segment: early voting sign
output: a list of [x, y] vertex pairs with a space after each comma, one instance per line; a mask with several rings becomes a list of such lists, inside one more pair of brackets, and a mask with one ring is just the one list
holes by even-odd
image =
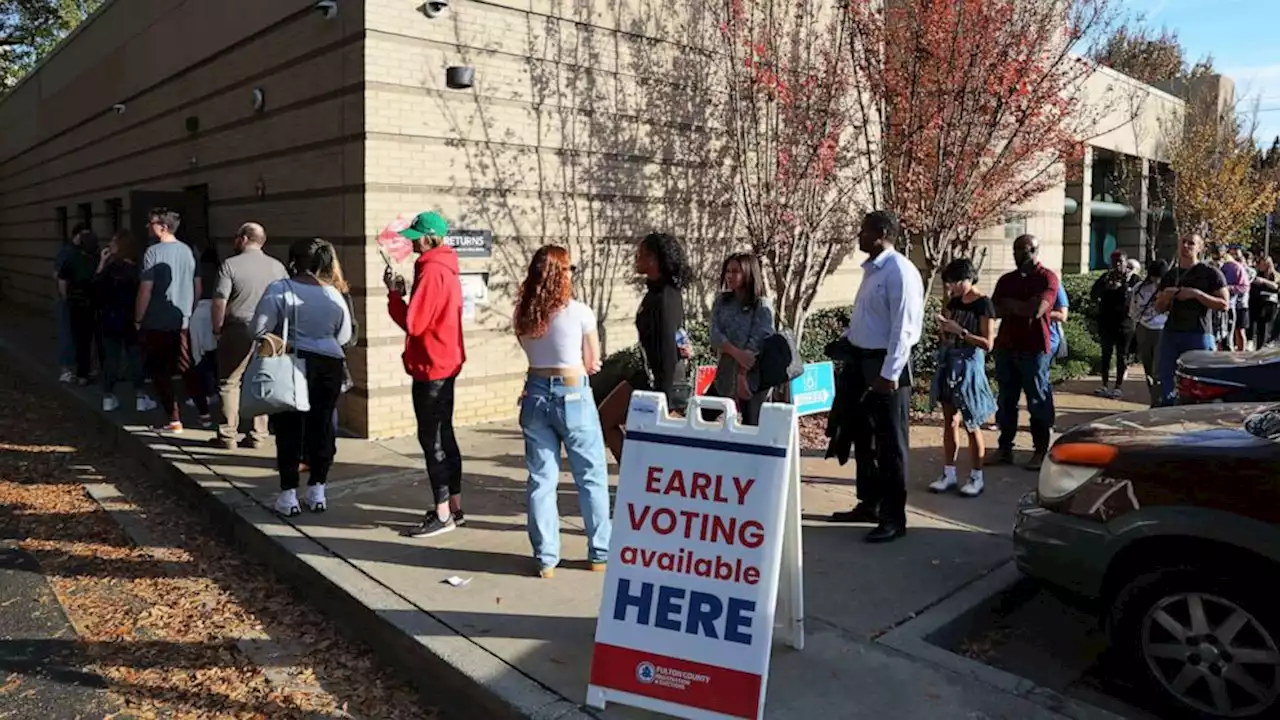
[[801, 375], [790, 382], [790, 396], [799, 416], [804, 416], [829, 412], [833, 408], [835, 393], [835, 381], [834, 364], [829, 361], [805, 364]]
[[[587, 703], [600, 709], [612, 701], [696, 720], [718, 718], [762, 718], [777, 606], [782, 605], [794, 647], [802, 646], [798, 438], [794, 406], [766, 403], [757, 429], [737, 425], [730, 402], [716, 398], [693, 398], [687, 418], [668, 418], [663, 394], [637, 392], [632, 396], [614, 516], [614, 529], [595, 641]], [[727, 421], [702, 422], [702, 408], [726, 411]]]

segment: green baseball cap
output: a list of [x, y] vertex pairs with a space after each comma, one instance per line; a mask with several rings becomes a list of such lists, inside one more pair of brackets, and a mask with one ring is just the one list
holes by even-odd
[[440, 213], [429, 211], [418, 214], [410, 226], [398, 234], [410, 240], [416, 240], [428, 235], [443, 238], [448, 234], [448, 223]]

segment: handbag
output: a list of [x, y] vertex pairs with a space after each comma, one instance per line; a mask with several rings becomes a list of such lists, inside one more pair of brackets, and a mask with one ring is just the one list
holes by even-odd
[[242, 416], [269, 415], [292, 411], [307, 412], [310, 408], [305, 359], [298, 356], [296, 350], [292, 351], [288, 343], [291, 313], [296, 325], [296, 303], [291, 311], [284, 314], [282, 334], [278, 336], [270, 333], [261, 338], [247, 367], [241, 387], [240, 410]]

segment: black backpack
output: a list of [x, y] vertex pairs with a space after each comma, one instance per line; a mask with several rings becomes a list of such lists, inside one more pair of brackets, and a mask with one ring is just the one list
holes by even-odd
[[790, 330], [783, 329], [771, 335], [764, 340], [758, 358], [760, 374], [759, 387], [763, 389], [781, 386], [800, 376], [803, 372], [803, 362], [797, 350], [794, 336]]

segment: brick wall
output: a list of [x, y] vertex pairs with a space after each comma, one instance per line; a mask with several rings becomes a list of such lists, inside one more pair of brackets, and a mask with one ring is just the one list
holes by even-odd
[[[512, 295], [534, 250], [548, 242], [568, 245], [585, 284], [579, 294], [604, 320], [608, 348], [619, 349], [634, 343], [634, 312], [640, 296], [630, 283], [634, 241], [652, 229], [669, 229], [681, 235], [708, 238], [729, 233], [727, 193], [718, 206], [699, 207], [718, 171], [706, 103], [682, 61], [682, 46], [706, 44], [716, 29], [698, 3], [593, 0], [577, 3], [508, 0], [456, 3], [439, 19], [424, 18], [415, 3], [368, 0], [366, 53], [367, 183], [365, 233], [371, 236], [397, 214], [437, 209], [459, 227], [492, 230], [496, 247], [492, 259], [465, 262], [463, 272], [489, 272], [490, 302], [466, 328], [468, 362], [459, 381], [457, 419], [462, 423], [513, 417], [525, 367], [524, 357], [509, 329]], [[368, 345], [357, 352], [367, 382], [368, 434], [398, 435], [414, 429], [408, 382], [400, 366], [401, 333], [385, 315], [380, 297], [368, 304]], [[476, 88], [464, 92], [445, 88], [445, 67], [468, 64], [476, 69]], [[363, 269], [375, 284], [383, 264], [371, 246]]]
[[[112, 232], [111, 203], [118, 202], [127, 228], [131, 191], [178, 191], [191, 186], [207, 186], [207, 234], [225, 250], [240, 222], [262, 221], [270, 235], [269, 250], [281, 255], [294, 238], [322, 236], [356, 248], [363, 244], [363, 179], [362, 18], [358, 4], [349, 4], [339, 18], [328, 22], [312, 10], [311, 0], [229, 0], [212, 4], [166, 0], [116, 0], [100, 10], [0, 104], [0, 278], [7, 300], [45, 306], [54, 295], [51, 261], [62, 239], [57, 210], [65, 207], [74, 225], [79, 204], [91, 204], [94, 230], [106, 237]], [[265, 91], [265, 111], [253, 112], [252, 89]], [[199, 131], [189, 132], [187, 119], [196, 117]], [[117, 102], [127, 106], [122, 114], [111, 110]]]

